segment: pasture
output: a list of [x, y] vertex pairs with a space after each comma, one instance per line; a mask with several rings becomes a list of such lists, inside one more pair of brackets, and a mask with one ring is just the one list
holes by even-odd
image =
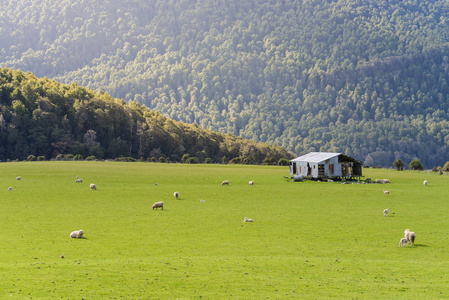
[[[206, 299], [383, 298], [397, 299], [449, 298], [449, 256], [446, 243], [449, 214], [449, 176], [420, 172], [368, 169], [363, 170], [365, 177], [390, 179], [392, 184], [345, 184], [306, 181], [302, 183], [287, 182], [288, 167], [98, 162], [21, 162], [0, 164], [0, 251], [0, 299], [44, 298], [87, 299], [113, 298], [134, 299]], [[417, 234], [415, 246], [397, 247], [406, 227]], [[70, 239], [70, 232], [82, 229], [85, 233], [85, 239]], [[152, 210], [151, 205], [157, 201], [164, 201], [164, 210]], [[89, 183], [97, 184], [98, 191], [89, 190]], [[244, 217], [253, 218], [253, 223], [242, 223]], [[220, 186], [224, 179], [230, 180], [230, 186]], [[83, 183], [74, 183], [77, 175], [83, 179]], [[390, 209], [387, 218], [382, 214], [385, 208]], [[429, 186], [423, 187], [423, 179], [429, 180]], [[383, 189], [390, 190], [390, 195], [384, 195]], [[254, 186], [247, 185], [250, 180], [255, 180]], [[179, 191], [178, 201], [172, 194]]]

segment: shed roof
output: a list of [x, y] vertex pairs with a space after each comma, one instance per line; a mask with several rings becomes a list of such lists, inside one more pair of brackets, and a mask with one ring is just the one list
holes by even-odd
[[303, 155], [295, 159], [291, 160], [292, 161], [294, 162], [303, 161], [318, 163], [340, 155], [341, 153], [318, 152], [310, 152], [310, 153]]
[[350, 157], [345, 155], [341, 153], [318, 152], [317, 152], [311, 152], [307, 154], [306, 154], [295, 159], [291, 160], [291, 162], [297, 162], [302, 161], [314, 163], [319, 163], [332, 158], [338, 156], [340, 162], [351, 162], [355, 163], [362, 164], [362, 162]]

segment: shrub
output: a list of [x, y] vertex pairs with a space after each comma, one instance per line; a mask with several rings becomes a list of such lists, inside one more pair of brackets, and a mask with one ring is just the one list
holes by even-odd
[[74, 155], [72, 154], [67, 154], [65, 155], [64, 156], [64, 160], [69, 161], [74, 159]]
[[445, 163], [443, 167], [442, 171], [448, 172], [449, 170], [449, 161]]
[[283, 166], [288, 166], [289, 162], [290, 161], [284, 158], [281, 158], [280, 160], [279, 158], [278, 165]]
[[222, 164], [227, 164], [227, 160], [226, 156], [223, 156], [222, 160]]
[[412, 161], [409, 166], [410, 170], [424, 170], [424, 168], [421, 163], [418, 159], [416, 159]]
[[28, 161], [36, 161], [36, 156], [33, 155], [29, 155], [27, 158]]
[[78, 154], [74, 156], [74, 160], [82, 160], [85, 158], [80, 154]]
[[188, 155], [190, 154], [185, 154], [181, 157], [183, 158], [181, 159], [183, 163], [189, 162], [188, 161], [190, 156]]
[[232, 158], [229, 162], [229, 163], [234, 164], [239, 164], [241, 161], [240, 157], [234, 157], [236, 158]]
[[198, 163], [199, 161], [197, 157], [189, 157], [188, 162], [188, 163], [193, 164]]
[[39, 161], [44, 161], [45, 160], [45, 156], [38, 156], [37, 159]]
[[161, 163], [165, 163], [166, 161], [166, 159], [165, 158], [161, 156], [160, 158], [159, 156], [159, 162]]
[[264, 159], [264, 164], [271, 165], [275, 164], [276, 161], [274, 157], [272, 156], [270, 157], [268, 157]]
[[210, 158], [206, 158], [205, 161], [206, 164], [208, 164], [212, 163], [212, 159]]
[[401, 159], [397, 159], [393, 164], [393, 165], [398, 171], [403, 170], [404, 163]]
[[91, 161], [96, 160], [96, 157], [93, 155], [89, 156], [86, 158], [87, 161]]
[[55, 158], [55, 160], [60, 161], [58, 160], [63, 160], [64, 156], [63, 154], [58, 154]]

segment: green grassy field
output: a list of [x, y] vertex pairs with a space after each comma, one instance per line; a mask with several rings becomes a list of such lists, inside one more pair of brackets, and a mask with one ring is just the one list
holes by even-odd
[[[446, 245], [449, 211], [449, 177], [422, 172], [364, 169], [364, 176], [375, 178], [390, 178], [391, 185], [323, 183], [309, 181], [301, 183], [287, 182], [283, 176], [289, 176], [287, 167], [95, 162], [22, 162], [0, 164], [0, 248], [0, 298], [38, 298], [91, 299], [112, 298], [135, 299], [212, 299], [371, 298], [407, 299], [449, 298], [449, 256]], [[415, 232], [417, 237], [415, 246], [397, 247], [406, 227]], [[86, 239], [69, 239], [70, 231], [84, 229]], [[152, 211], [151, 206], [155, 201], [165, 201], [164, 210]], [[97, 184], [98, 191], [90, 191], [89, 183]], [[244, 217], [255, 219], [253, 223], [242, 223]], [[230, 180], [230, 186], [220, 186], [223, 179]], [[173, 198], [174, 191], [181, 193], [179, 201]], [[83, 179], [84, 183], [75, 183], [76, 175]], [[389, 208], [389, 216], [383, 217], [384, 208]], [[384, 196], [383, 189], [390, 189], [390, 195]], [[430, 182], [426, 188], [422, 183], [424, 178]], [[255, 180], [255, 186], [248, 186], [249, 180]], [[22, 181], [15, 181], [20, 174]], [[14, 191], [6, 191], [10, 185]]]

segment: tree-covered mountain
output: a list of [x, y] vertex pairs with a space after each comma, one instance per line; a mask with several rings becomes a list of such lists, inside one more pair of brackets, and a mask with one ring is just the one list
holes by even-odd
[[203, 128], [223, 132], [230, 132], [255, 141], [274, 142], [299, 154], [313, 150], [344, 152], [370, 164], [390, 166], [399, 157], [407, 164], [415, 157], [419, 158], [426, 168], [444, 164], [449, 156], [449, 101], [448, 97], [449, 67], [449, 3], [444, 0], [244, 0], [168, 0], [113, 0], [105, 1], [77, 0], [14, 0], [0, 7], [0, 64], [33, 72], [38, 76], [47, 76], [68, 84], [72, 82], [97, 90], [105, 91], [118, 98], [141, 103], [175, 120], [198, 124]]
[[290, 154], [281, 147], [251, 141], [229, 134], [223, 134], [199, 128], [196, 124], [191, 125], [174, 121], [133, 101], [127, 103], [123, 100], [116, 99], [103, 92], [97, 93], [76, 84], [65, 85], [46, 78], [37, 78], [32, 74], [0, 67], [0, 160], [15, 159], [25, 160], [30, 156], [48, 159], [58, 157], [72, 157], [77, 156], [115, 159], [121, 157], [146, 160], [154, 158], [161, 160], [199, 162], [209, 161], [221, 163], [225, 161], [253, 164], [264, 163], [275, 164], [282, 158], [290, 158]]

